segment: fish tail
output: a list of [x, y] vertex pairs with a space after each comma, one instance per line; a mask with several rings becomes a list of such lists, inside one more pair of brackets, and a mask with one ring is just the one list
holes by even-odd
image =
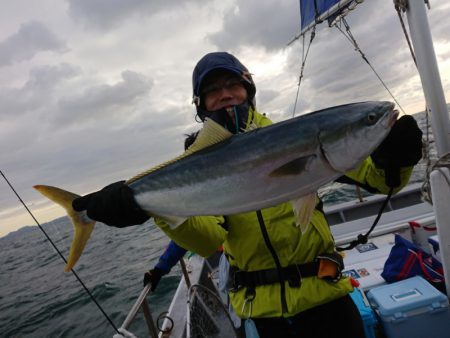
[[74, 227], [74, 235], [71, 246], [68, 260], [65, 269], [66, 273], [70, 271], [79, 259], [94, 228], [95, 222], [87, 217], [84, 211], [80, 212], [75, 211], [72, 206], [72, 201], [80, 196], [65, 190], [55, 187], [43, 185], [35, 185], [34, 188], [47, 198], [58, 204], [65, 209]]

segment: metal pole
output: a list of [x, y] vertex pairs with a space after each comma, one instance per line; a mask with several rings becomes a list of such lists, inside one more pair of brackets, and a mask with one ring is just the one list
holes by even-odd
[[153, 317], [150, 310], [149, 305], [146, 299], [144, 297], [142, 305], [142, 309], [144, 314], [149, 332], [151, 337], [157, 338], [158, 334], [157, 328], [156, 327], [154, 323]]
[[121, 327], [121, 328], [128, 329], [136, 315], [143, 302], [150, 291], [151, 284], [149, 283], [148, 283], [141, 292], [138, 298], [134, 304], [132, 308], [125, 319]]
[[[417, 63], [428, 108], [431, 113], [432, 128], [436, 144], [438, 157], [441, 157], [450, 152], [450, 125], [446, 102], [442, 86], [427, 17], [423, 0], [410, 0], [408, 3], [407, 14], [409, 27], [414, 50], [416, 55]], [[450, 211], [448, 207], [448, 201], [450, 200], [449, 171], [445, 169], [436, 169], [431, 173], [430, 177], [434, 211], [435, 215], [442, 260], [446, 282], [447, 293], [449, 296], [450, 274]]]
[[431, 34], [423, 0], [410, 0], [406, 11], [411, 38], [416, 56], [420, 76], [428, 109], [431, 111], [432, 128], [436, 143], [437, 151], [439, 157], [450, 152], [450, 124], [446, 102], [437, 63]]
[[[450, 209], [448, 206], [450, 191], [449, 180], [450, 182], [450, 170], [446, 168], [441, 168], [432, 171], [430, 179], [433, 192], [433, 202], [437, 224], [437, 229], [439, 241], [439, 249], [442, 260], [446, 285], [447, 295], [450, 296], [450, 264], [449, 266], [450, 258], [450, 223], [442, 223], [442, 220], [450, 220]], [[435, 188], [440, 187], [439, 190]]]
[[182, 271], [185, 281], [185, 282], [186, 283], [188, 290], [191, 286], [190, 280], [186, 265], [184, 259], [185, 258], [181, 258], [180, 261], [180, 263]]

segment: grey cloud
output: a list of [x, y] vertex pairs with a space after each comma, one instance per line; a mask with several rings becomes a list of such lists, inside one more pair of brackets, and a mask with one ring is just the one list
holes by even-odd
[[0, 66], [3, 66], [26, 60], [31, 60], [38, 52], [45, 51], [64, 52], [66, 48], [64, 43], [43, 24], [36, 21], [22, 24], [17, 32], [2, 42], [0, 42]]
[[53, 88], [59, 85], [63, 81], [74, 77], [82, 73], [79, 67], [64, 63], [57, 66], [42, 66], [31, 69], [29, 79], [25, 85], [24, 89], [34, 90], [49, 89]]
[[439, 41], [448, 42], [450, 39], [449, 33], [450, 29], [450, 20], [448, 20], [448, 17], [450, 9], [450, 3], [446, 1], [433, 1], [431, 4], [431, 11], [427, 11], [429, 18], [430, 28], [432, 31], [434, 41]]
[[289, 41], [296, 35], [299, 25], [299, 7], [298, 3], [294, 3], [290, 0], [274, 1], [248, 0], [237, 2], [236, 8], [231, 8], [228, 12], [224, 14], [224, 26], [222, 31], [209, 35], [209, 40], [216, 45], [219, 49], [230, 50], [242, 45], [255, 46], [259, 46], [269, 50], [284, 48]]
[[124, 21], [131, 18], [135, 19], [140, 16], [153, 15], [163, 10], [168, 10], [182, 6], [189, 2], [195, 2], [194, 0], [188, 1], [174, 1], [154, 0], [150, 1], [146, 0], [129, 0], [125, 1], [121, 0], [69, 0], [69, 15], [76, 21], [83, 21], [87, 26], [102, 29], [110, 29], [118, 26]]
[[55, 89], [59, 87], [63, 82], [80, 74], [81, 70], [74, 66], [67, 64], [63, 64], [55, 66], [42, 66], [31, 69], [28, 81], [20, 88], [0, 88], [0, 100], [2, 107], [0, 111], [0, 119], [24, 114], [31, 111], [36, 111], [52, 105], [54, 93]]
[[86, 89], [80, 93], [71, 96], [67, 96], [59, 100], [58, 105], [59, 112], [56, 121], [63, 122], [75, 121], [80, 122], [84, 120], [97, 120], [103, 117], [113, 118], [115, 115], [119, 115], [133, 107], [136, 102], [150, 91], [153, 85], [153, 81], [140, 74], [128, 70], [121, 73], [123, 80], [113, 85], [97, 85]]
[[278, 96], [279, 96], [279, 92], [274, 90], [261, 90], [257, 92], [257, 102], [258, 106], [260, 104], [262, 105], [274, 99]]

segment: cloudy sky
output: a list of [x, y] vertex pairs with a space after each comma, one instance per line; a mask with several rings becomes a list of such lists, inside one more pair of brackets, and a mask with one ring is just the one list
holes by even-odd
[[[215, 1], [113, 0], [0, 0], [0, 168], [41, 223], [64, 215], [63, 211], [40, 196], [31, 186], [38, 184], [53, 185], [82, 194], [99, 189], [109, 183], [130, 177], [181, 153], [184, 134], [201, 127], [194, 120], [194, 108], [191, 104], [191, 73], [198, 59], [209, 51], [228, 51], [236, 55], [252, 71], [257, 87], [257, 107], [276, 122], [292, 117], [302, 56], [302, 42], [286, 45], [299, 31], [299, 3], [292, 0], [219, 0]], [[363, 100], [392, 100], [370, 69], [337, 29], [328, 29], [325, 24], [319, 29], [309, 54], [295, 114], [301, 114], [324, 107]], [[362, 50], [409, 115], [424, 109], [424, 102], [419, 79], [408, 50], [392, 0], [378, 0], [362, 3], [347, 19]], [[429, 17], [446, 98], [450, 96], [450, 2], [433, 0]], [[35, 224], [4, 181], [0, 177], [0, 237], [22, 226]]]

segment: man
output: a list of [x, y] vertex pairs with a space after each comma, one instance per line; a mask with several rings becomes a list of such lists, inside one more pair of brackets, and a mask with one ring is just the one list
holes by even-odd
[[180, 260], [185, 254], [187, 250], [177, 245], [174, 241], [170, 241], [169, 245], [168, 245], [163, 253], [158, 260], [154, 267], [145, 273], [143, 281], [144, 286], [149, 283], [151, 283], [151, 291], [155, 291], [162, 277], [170, 272], [170, 271]]
[[[295, 225], [293, 210], [290, 202], [269, 208], [235, 215], [192, 217], [173, 230], [161, 219], [155, 218], [155, 223], [179, 245], [204, 256], [211, 255], [218, 246], [223, 245], [224, 252], [233, 270], [229, 295], [234, 310], [242, 319], [252, 318], [260, 337], [328, 337], [338, 330], [350, 337], [364, 337], [363, 324], [358, 310], [348, 294], [354, 289], [351, 280], [340, 275], [343, 265], [341, 256], [337, 253], [331, 231], [323, 213], [321, 200], [317, 197], [316, 206], [308, 230], [303, 233]], [[267, 126], [273, 122], [256, 110], [255, 103], [256, 88], [248, 69], [233, 55], [223, 52], [206, 54], [197, 64], [193, 73], [193, 101], [196, 105], [197, 115], [202, 122], [207, 118], [214, 120], [232, 132], [237, 133]], [[421, 132], [413, 118], [406, 116], [398, 121], [385, 141], [360, 167], [345, 175], [339, 180], [357, 184], [373, 192], [387, 193], [392, 189], [396, 192], [406, 185], [413, 167], [421, 159]], [[148, 216], [141, 212], [127, 186], [122, 183], [117, 183], [100, 191], [74, 201], [75, 210], [87, 209], [88, 217], [116, 226], [142, 223]]]

